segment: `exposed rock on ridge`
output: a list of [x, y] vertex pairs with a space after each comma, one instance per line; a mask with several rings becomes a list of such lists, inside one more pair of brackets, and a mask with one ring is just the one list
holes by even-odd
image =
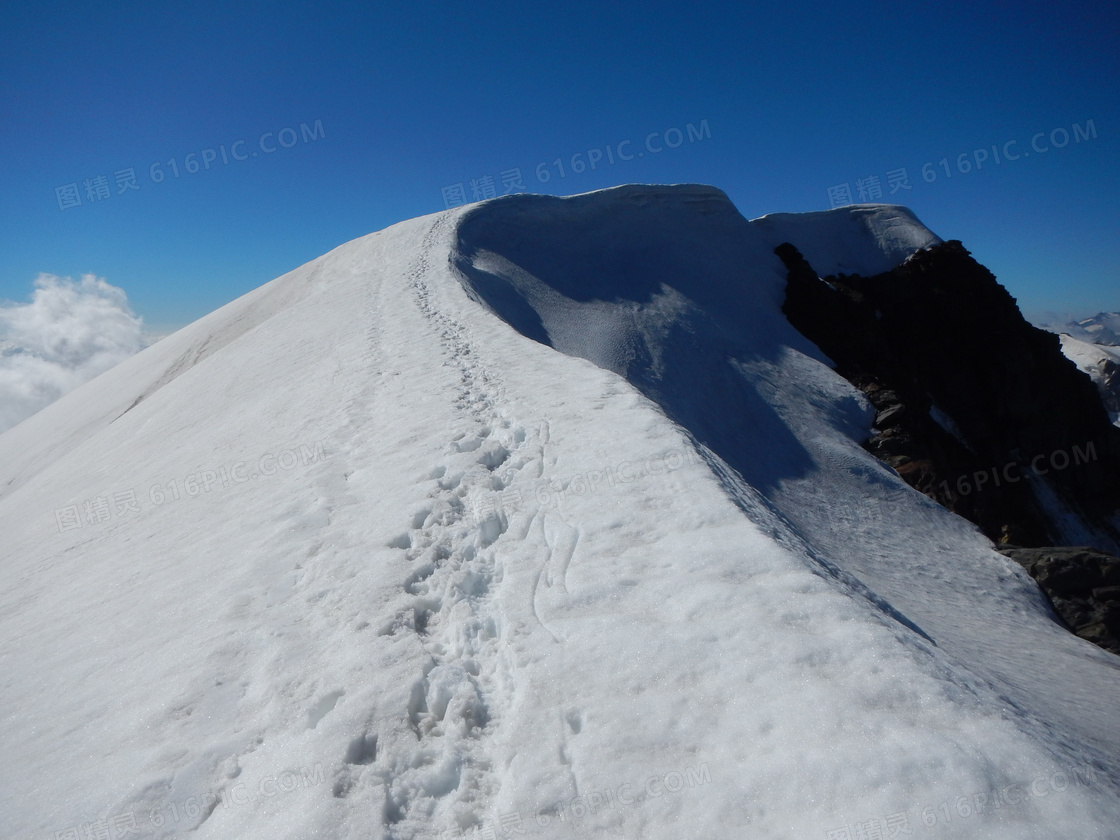
[[1001, 549], [1003, 554], [1021, 564], [1040, 585], [1060, 618], [1074, 633], [1120, 656], [1120, 559], [1086, 547], [1008, 548]]
[[898, 471], [912, 486], [979, 525], [992, 540], [1030, 546], [1083, 543], [1116, 553], [1120, 548], [1120, 431], [1111, 424], [1094, 384], [1062, 354], [1058, 337], [1030, 325], [1022, 318], [1013, 299], [958, 241], [950, 241], [919, 251], [895, 269], [875, 276], [842, 275], [820, 278], [792, 243], [775, 249], [789, 271], [784, 311], [791, 323], [834, 360], [838, 372], [862, 390], [879, 411], [867, 448]]

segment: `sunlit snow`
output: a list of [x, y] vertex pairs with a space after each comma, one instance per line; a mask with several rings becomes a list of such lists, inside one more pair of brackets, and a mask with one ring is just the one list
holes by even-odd
[[485, 837], [564, 838], [1110, 838], [1120, 823], [1120, 661], [1059, 627], [1035, 584], [972, 526], [920, 495], [860, 447], [873, 415], [867, 403], [780, 314], [786, 272], [772, 248], [791, 240], [819, 271], [878, 271], [939, 240], [903, 208], [878, 205], [746, 221], [714, 187], [627, 187], [568, 198], [513, 196], [408, 221], [351, 242], [239, 299], [129, 359], [0, 437], [0, 744], [0, 819], [9, 838], [116, 836], [238, 840]]

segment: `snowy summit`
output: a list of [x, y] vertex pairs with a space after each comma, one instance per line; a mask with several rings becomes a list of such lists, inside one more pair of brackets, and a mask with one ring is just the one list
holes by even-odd
[[773, 249], [791, 241], [820, 273], [881, 273], [940, 240], [902, 206], [869, 205], [748, 220], [713, 186], [629, 186], [565, 198], [518, 194], [407, 221], [340, 246], [156, 343], [0, 436], [0, 744], [0, 820], [5, 838], [44, 838], [540, 838], [1115, 838], [1120, 821], [1120, 660], [1060, 627], [1036, 584], [974, 527], [923, 496], [864, 449], [875, 411], [781, 313], [787, 271]]

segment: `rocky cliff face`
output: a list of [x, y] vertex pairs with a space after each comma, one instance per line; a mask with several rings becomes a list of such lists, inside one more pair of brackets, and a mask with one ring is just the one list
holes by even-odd
[[1100, 374], [1100, 387], [1104, 404], [1110, 415], [1120, 417], [1120, 364], [1108, 359], [1104, 359], [1099, 362], [1098, 367]]
[[784, 312], [792, 324], [834, 360], [838, 372], [859, 387], [878, 410], [874, 433], [865, 445], [917, 489], [977, 524], [993, 541], [1024, 546], [1087, 544], [1116, 554], [1120, 549], [1120, 430], [1111, 424], [1096, 387], [1061, 351], [1058, 337], [1026, 323], [1006, 289], [956, 240], [919, 251], [893, 270], [874, 276], [847, 275], [820, 277], [789, 242], [775, 249], [789, 271]]
[[1020, 564], [1032, 575], [1049, 599], [1057, 615], [1072, 632], [1120, 656], [1120, 559], [1085, 547], [1056, 547], [1052, 548], [1004, 548], [1002, 553]]

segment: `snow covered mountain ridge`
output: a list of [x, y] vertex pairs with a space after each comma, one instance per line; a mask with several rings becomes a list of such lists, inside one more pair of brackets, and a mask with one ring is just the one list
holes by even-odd
[[1069, 321], [1061, 324], [1047, 324], [1042, 326], [1054, 332], [1064, 334], [1083, 342], [1107, 346], [1120, 346], [1120, 312], [1100, 312], [1095, 315], [1087, 318]]
[[1037, 585], [974, 527], [923, 496], [861, 447], [876, 413], [781, 312], [788, 271], [773, 249], [790, 240], [815, 263], [841, 273], [877, 274], [940, 242], [904, 208], [879, 205], [748, 221], [712, 186], [624, 186], [570, 198], [511, 196], [398, 224], [347, 244], [235, 301], [114, 368], [0, 437], [0, 738], [10, 758], [0, 771], [0, 809], [9, 837], [123, 836], [216, 838], [671, 837], [849, 838], [863, 836], [1110, 837], [1120, 820], [1120, 671], [1113, 657], [1059, 627]]
[[1062, 323], [1051, 323], [1039, 324], [1042, 328], [1061, 335], [1063, 353], [1092, 379], [1097, 386], [1114, 424], [1120, 425], [1120, 312], [1100, 312], [1091, 317]]
[[1061, 335], [1061, 340], [1063, 353], [1076, 364], [1078, 368], [1088, 375], [1097, 386], [1106, 407], [1114, 424], [1120, 425], [1120, 348], [1082, 341], [1067, 335]]

